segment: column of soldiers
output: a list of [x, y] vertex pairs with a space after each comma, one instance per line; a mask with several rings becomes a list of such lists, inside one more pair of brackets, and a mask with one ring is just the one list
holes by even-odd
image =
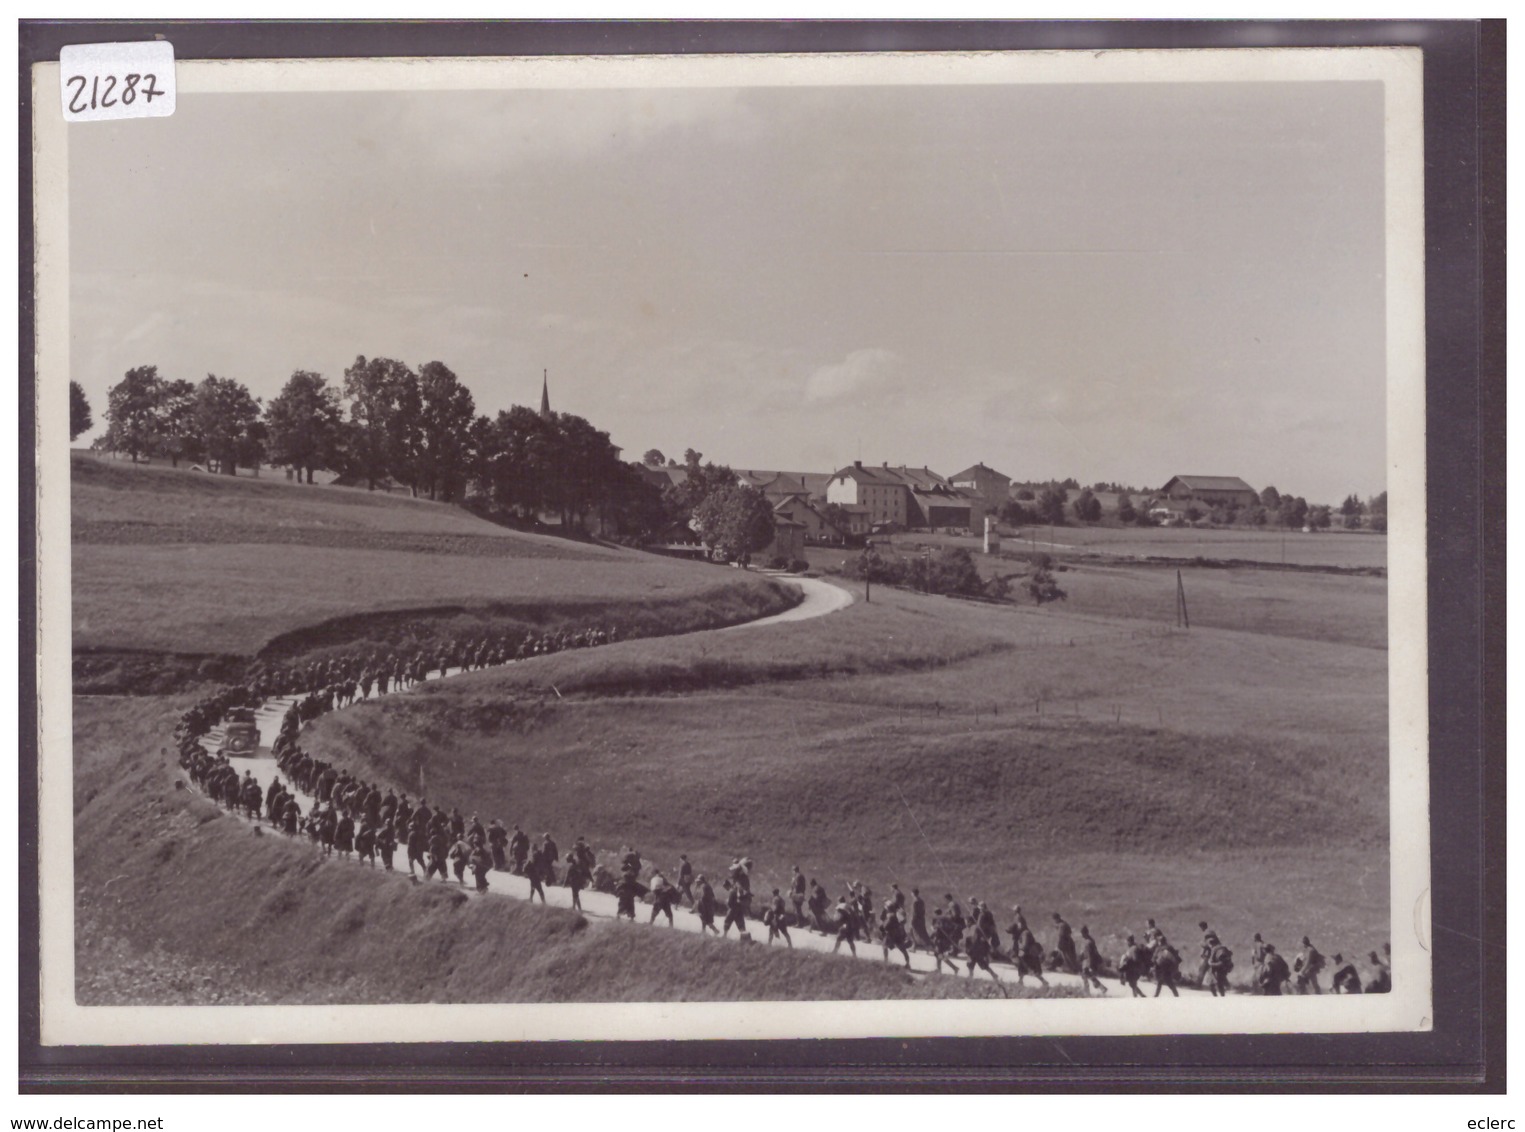
[[[788, 892], [773, 888], [759, 918], [753, 910], [752, 858], [735, 857], [721, 879], [724, 900], [682, 854], [670, 880], [659, 869], [643, 884], [641, 856], [628, 846], [619, 855], [617, 872], [602, 865], [583, 836], [563, 856], [550, 831], [533, 841], [520, 827], [482, 821], [368, 782], [307, 754], [297, 742], [302, 724], [346, 702], [324, 681], [333, 673], [319, 670], [317, 684], [287, 709], [272, 749], [281, 773], [263, 791], [249, 771], [240, 776], [221, 753], [209, 754], [200, 740], [229, 707], [257, 706], [263, 696], [254, 688], [225, 688], [186, 711], [176, 729], [181, 763], [197, 786], [228, 809], [265, 821], [292, 838], [305, 835], [324, 853], [393, 872], [395, 851], [404, 847], [409, 875], [464, 884], [468, 869], [478, 891], [485, 892], [493, 869], [525, 877], [544, 904], [546, 884], [570, 888], [573, 908], [581, 908], [580, 892], [590, 887], [616, 896], [618, 917], [636, 919], [636, 902], [650, 896], [650, 924], [685, 903], [699, 917], [701, 932], [750, 940], [748, 919], [762, 919], [770, 946], [778, 938], [792, 949], [791, 926], [834, 938], [833, 951], [877, 942], [887, 963], [894, 951], [909, 969], [912, 949], [932, 954], [937, 972], [982, 971], [999, 982], [995, 961], [1015, 968], [1019, 986], [1030, 976], [1046, 987], [1045, 972], [1078, 975], [1086, 992], [1109, 992], [1100, 979], [1107, 975], [1141, 998], [1140, 979], [1152, 979], [1156, 998], [1167, 988], [1175, 997], [1183, 977], [1181, 955], [1151, 917], [1141, 938], [1127, 933], [1125, 949], [1112, 966], [1106, 963], [1087, 924], [1080, 925], [1078, 942], [1070, 924], [1054, 911], [1050, 946], [1041, 944], [1018, 904], [1003, 935], [989, 902], [970, 897], [965, 905], [950, 892], [929, 912], [919, 889], [890, 885], [890, 895], [876, 904], [872, 889], [860, 880], [845, 883], [833, 905], [823, 884], [794, 866]], [[1332, 967], [1332, 993], [1383, 993], [1391, 989], [1390, 948], [1368, 954], [1373, 974], [1366, 980], [1340, 953], [1327, 960], [1305, 935], [1291, 964], [1256, 932], [1251, 951], [1252, 991], [1264, 995], [1324, 993], [1319, 976]], [[1234, 952], [1202, 921], [1195, 983], [1217, 996], [1229, 995]], [[398, 679], [383, 666], [363, 668], [358, 687], [368, 697], [367, 674], [383, 692]], [[313, 798], [312, 812], [303, 815], [297, 793]], [[453, 667], [454, 655], [440, 655], [439, 668]]]
[[[332, 656], [303, 663], [257, 662], [244, 689], [229, 689], [230, 694], [242, 694], [243, 701], [222, 706], [240, 706], [282, 696], [311, 696], [326, 702], [328, 711], [370, 697], [373, 689], [379, 694], [410, 688], [436, 673], [443, 675], [450, 670], [471, 671], [571, 649], [594, 647], [620, 640], [619, 628], [612, 626], [546, 632], [542, 634], [517, 632], [479, 633], [438, 642], [412, 650]], [[206, 723], [209, 728], [222, 717], [218, 710]]]

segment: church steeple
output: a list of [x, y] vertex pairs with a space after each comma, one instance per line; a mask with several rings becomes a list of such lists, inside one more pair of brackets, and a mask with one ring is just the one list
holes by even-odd
[[548, 375], [547, 371], [543, 370], [543, 382], [541, 403], [539, 412], [541, 417], [546, 420], [551, 420], [551, 411], [548, 393]]

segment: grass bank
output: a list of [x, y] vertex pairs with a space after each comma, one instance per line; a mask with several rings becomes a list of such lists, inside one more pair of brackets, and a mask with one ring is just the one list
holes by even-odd
[[161, 736], [172, 723], [179, 703], [171, 698], [76, 698], [76, 997], [83, 1004], [166, 1003], [307, 1003], [816, 1000], [993, 996], [1001, 992], [991, 984], [943, 977], [912, 978], [889, 966], [598, 921], [500, 898], [477, 899], [449, 885], [426, 886], [325, 861], [307, 845], [256, 832], [192, 791], [176, 789], [174, 771], [157, 755]]
[[73, 616], [77, 691], [163, 693], [197, 680], [236, 678], [239, 659], [281, 659], [317, 650], [414, 647], [422, 642], [489, 627], [512, 630], [611, 625], [630, 637], [730, 624], [781, 611], [798, 601], [798, 591], [751, 573], [507, 530], [447, 505], [355, 491], [124, 465], [81, 457], [73, 463]]

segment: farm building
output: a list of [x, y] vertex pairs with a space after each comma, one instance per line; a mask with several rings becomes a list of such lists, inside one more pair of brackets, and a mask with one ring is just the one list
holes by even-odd
[[804, 529], [804, 539], [807, 544], [841, 544], [850, 532], [839, 530], [837, 526], [828, 520], [823, 513], [824, 508], [818, 507], [802, 495], [787, 495], [777, 501], [773, 509], [776, 522], [786, 519], [801, 524]]
[[1251, 506], [1258, 501], [1258, 493], [1239, 477], [1209, 476], [1194, 476], [1175, 476], [1161, 488], [1161, 493], [1165, 498], [1179, 502], [1194, 501], [1210, 506], [1223, 505], [1239, 507]]
[[981, 499], [987, 511], [996, 512], [1009, 498], [1011, 478], [987, 466], [980, 462], [950, 477], [952, 486]]

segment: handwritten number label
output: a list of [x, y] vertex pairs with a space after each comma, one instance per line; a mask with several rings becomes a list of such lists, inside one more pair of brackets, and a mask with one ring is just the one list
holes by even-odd
[[60, 53], [60, 73], [63, 115], [67, 121], [99, 121], [138, 117], [163, 117], [174, 113], [176, 96], [173, 48], [167, 41], [67, 46]]

